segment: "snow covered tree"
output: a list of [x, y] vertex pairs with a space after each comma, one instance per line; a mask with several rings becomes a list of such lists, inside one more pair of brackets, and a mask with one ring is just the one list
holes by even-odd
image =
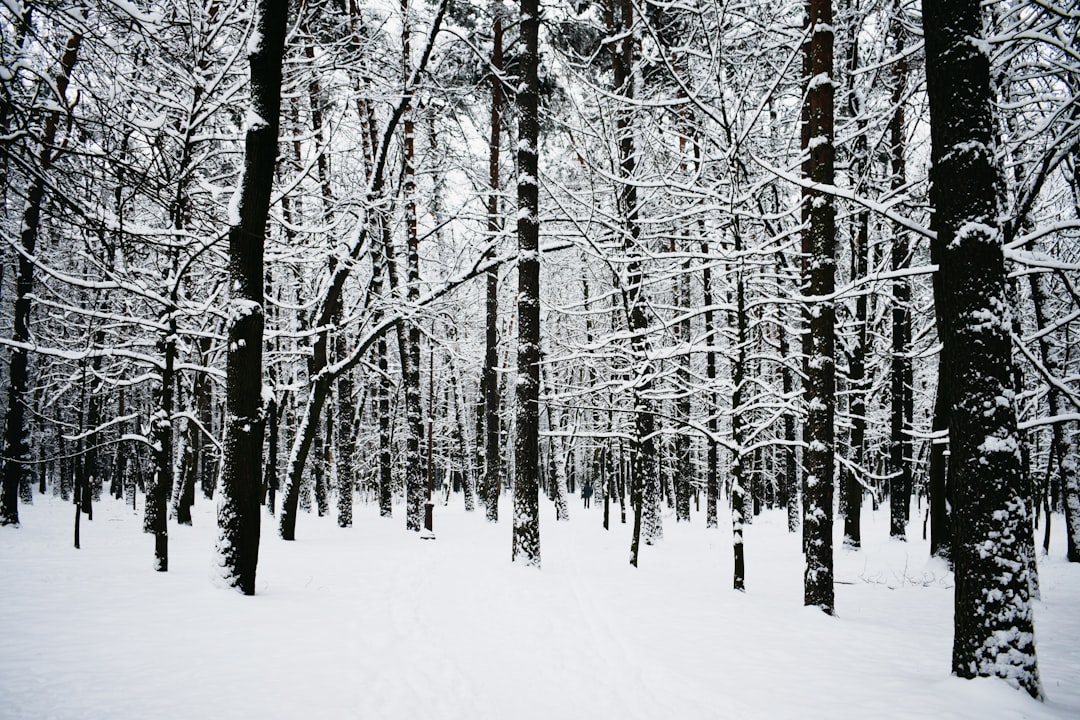
[[927, 87], [930, 108], [932, 225], [936, 233], [931, 250], [940, 275], [936, 291], [950, 408], [949, 443], [955, 461], [952, 554], [956, 576], [952, 672], [962, 677], [998, 676], [1037, 698], [1041, 697], [1030, 594], [1031, 583], [1029, 559], [1033, 543], [1014, 404], [1010, 313], [999, 206], [1001, 178], [995, 166], [989, 59], [983, 37], [981, 8], [977, 0], [923, 0]]

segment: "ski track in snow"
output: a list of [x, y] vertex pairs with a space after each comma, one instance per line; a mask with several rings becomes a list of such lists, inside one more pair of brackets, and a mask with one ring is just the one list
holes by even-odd
[[303, 719], [424, 720], [672, 720], [772, 718], [886, 719], [897, 718], [1080, 718], [1080, 567], [1065, 562], [1061, 517], [1055, 517], [1052, 553], [1040, 562], [1042, 598], [1035, 607], [1040, 670], [1049, 702], [1039, 704], [997, 680], [965, 681], [950, 676], [952, 577], [918, 537], [907, 543], [888, 540], [888, 507], [864, 512], [864, 550], [850, 551], [836, 544], [836, 618], [802, 606], [802, 565], [798, 534], [787, 534], [783, 512], [766, 513], [746, 527], [747, 593], [732, 591], [731, 530], [704, 528], [703, 512], [684, 524], [665, 513], [665, 540], [642, 548], [640, 569], [628, 565], [630, 523], [602, 530], [602, 508], [572, 507], [572, 521], [557, 523], [551, 506], [541, 506], [541, 570], [510, 563], [510, 524], [462, 512], [460, 498], [436, 509], [436, 539], [428, 542], [405, 530], [400, 504], [393, 519], [379, 518], [375, 506], [356, 505], [355, 528], [338, 529], [332, 517], [300, 516], [295, 543], [278, 539], [274, 519], [264, 516], [256, 597], [246, 597], [211, 585], [215, 521], [210, 502], [196, 505], [193, 528], [170, 525], [170, 573], [152, 571], [152, 536], [141, 533], [141, 516], [107, 498], [95, 506], [95, 521], [82, 523], [82, 551], [71, 548], [72, 507], [50, 496], [20, 509], [23, 527], [0, 530], [0, 720]]

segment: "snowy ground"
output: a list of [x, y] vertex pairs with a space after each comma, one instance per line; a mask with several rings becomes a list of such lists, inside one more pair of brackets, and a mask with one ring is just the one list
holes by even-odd
[[152, 537], [141, 534], [141, 517], [108, 500], [96, 505], [94, 522], [82, 522], [82, 551], [71, 548], [72, 506], [40, 496], [33, 507], [21, 507], [22, 528], [0, 528], [0, 719], [122, 720], [252, 718], [402, 720], [604, 720], [692, 720], [700, 718], [1079, 718], [1080, 705], [1080, 567], [1065, 564], [1062, 536], [1040, 564], [1043, 597], [1036, 607], [1038, 654], [1048, 702], [1041, 705], [997, 680], [964, 681], [950, 676], [952, 577], [928, 558], [926, 542], [889, 542], [887, 512], [864, 513], [865, 550], [837, 552], [837, 618], [803, 607], [798, 536], [786, 534], [781, 514], [764, 515], [747, 530], [747, 594], [731, 591], [730, 529], [706, 531], [702, 516], [680, 526], [667, 516], [663, 543], [643, 548], [640, 569], [628, 566], [629, 525], [603, 531], [601, 509], [572, 506], [572, 522], [557, 524], [548, 505], [542, 518], [542, 571], [511, 566], [509, 522], [492, 525], [454, 505], [437, 508], [435, 542], [405, 532], [403, 519], [383, 520], [369, 507], [359, 507], [354, 529], [339, 530], [332, 519], [302, 515], [294, 544], [278, 540], [273, 521], [265, 522], [256, 597], [246, 597], [212, 586], [210, 564], [215, 531], [210, 506], [196, 507], [195, 528], [171, 527], [170, 573], [152, 572]]

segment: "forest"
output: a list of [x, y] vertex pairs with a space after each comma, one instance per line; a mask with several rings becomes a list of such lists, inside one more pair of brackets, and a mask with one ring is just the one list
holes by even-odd
[[951, 573], [951, 673], [962, 678], [997, 677], [1035, 699], [1045, 699], [1035, 650], [1041, 562], [1057, 552], [1069, 578], [1080, 572], [1080, 245], [1080, 10], [1073, 0], [518, 0], [4, 0], [0, 5], [0, 409], [3, 419], [0, 545], [24, 542], [35, 506], [62, 507], [77, 549], [97, 513], [139, 513], [129, 537], [158, 572], [169, 572], [172, 539], [196, 521], [213, 522], [216, 582], [254, 596], [261, 548], [325, 533], [319, 517], [343, 529], [392, 517], [396, 537], [443, 543], [442, 514], [508, 527], [495, 561], [539, 569], [549, 532], [581, 511], [621, 545], [619, 563], [644, 567], [693, 524], [722, 539], [726, 588], [752, 596], [767, 568], [755, 565], [753, 528], [775, 519], [794, 540], [804, 606], [835, 615], [839, 566], [866, 544], [921, 549]]

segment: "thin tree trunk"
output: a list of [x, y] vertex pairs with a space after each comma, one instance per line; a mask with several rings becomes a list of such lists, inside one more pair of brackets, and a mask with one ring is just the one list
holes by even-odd
[[[719, 492], [718, 465], [719, 460], [718, 453], [719, 411], [715, 388], [717, 374], [716, 347], [717, 341], [713, 307], [713, 285], [711, 265], [706, 261], [702, 273], [703, 282], [704, 324], [704, 337], [707, 347], [705, 352], [707, 389], [705, 399], [706, 426], [708, 431], [706, 455], [706, 527], [713, 528], [718, 527], [717, 505]], [[701, 242], [702, 257], [709, 258], [709, 245], [707, 239]], [[697, 143], [695, 143], [695, 153], [699, 152]]]
[[[906, 540], [906, 526], [912, 486], [910, 423], [911, 419], [909, 409], [913, 392], [910, 383], [912, 371], [910, 353], [911, 326], [910, 307], [910, 287], [907, 279], [901, 277], [893, 281], [892, 330], [890, 444], [890, 536]], [[893, 113], [890, 123], [891, 186], [897, 190], [906, 184], [904, 96], [906, 88], [907, 67], [906, 60], [901, 57], [893, 65]], [[895, 231], [891, 257], [892, 269], [897, 272], [906, 269], [910, 261], [909, 241], [906, 231], [898, 227]], [[895, 19], [892, 24], [896, 35], [896, 54], [902, 57], [904, 49], [903, 26]]]
[[743, 395], [746, 365], [747, 327], [743, 258], [743, 244], [740, 228], [736, 225], [734, 229], [734, 237], [736, 289], [736, 357], [732, 367], [732, 380], [733, 384], [731, 425], [732, 429], [733, 455], [731, 473], [731, 492], [730, 496], [732, 517], [734, 566], [733, 584], [734, 590], [745, 591], [745, 568], [743, 538], [743, 530], [746, 519], [746, 495], [744, 489], [745, 470], [744, 466]]
[[[865, 459], [866, 409], [866, 391], [865, 363], [868, 323], [868, 300], [866, 292], [861, 292], [856, 299], [856, 338], [849, 362], [849, 371], [851, 406], [850, 412], [852, 426], [850, 440], [854, 468], [845, 473], [845, 508], [844, 543], [850, 547], [857, 548], [861, 546], [861, 513], [863, 497], [863, 483], [859, 476], [863, 471]], [[853, 249], [855, 258], [853, 280], [867, 276], [869, 244], [868, 230], [869, 216], [864, 212], [858, 215]]]
[[[794, 408], [785, 412], [783, 418], [784, 445], [783, 449], [784, 459], [783, 483], [786, 502], [787, 524], [788, 531], [794, 533], [799, 529], [799, 523], [801, 505], [799, 500], [798, 483], [797, 479], [798, 473], [796, 453], [796, 420]], [[781, 374], [782, 391], [784, 398], [793, 398], [795, 389], [794, 374], [789, 361], [790, 347], [789, 334], [785, 316], [781, 314], [779, 332], [779, 350], [783, 363]]]
[[[426, 484], [423, 480], [421, 450], [424, 435], [420, 375], [420, 328], [416, 322], [408, 322], [399, 330], [402, 355], [402, 377], [406, 415], [405, 470], [406, 510], [406, 529], [419, 532], [423, 527]], [[402, 189], [404, 205], [406, 238], [406, 302], [413, 308], [419, 299], [419, 265], [415, 173], [415, 146], [411, 78], [411, 12], [409, 0], [401, 0], [403, 58], [402, 63], [405, 106], [402, 118], [404, 139]]]
[[[498, 521], [498, 502], [501, 484], [500, 415], [499, 379], [497, 370], [498, 360], [498, 270], [493, 268], [487, 272], [486, 290], [485, 358], [483, 372], [484, 416], [485, 439], [484, 443], [485, 471], [483, 484], [487, 520], [493, 522]], [[501, 139], [501, 116], [503, 100], [502, 83], [502, 34], [501, 2], [494, 2], [492, 6], [493, 16], [493, 41], [491, 83], [491, 108], [489, 150], [489, 191], [487, 213], [487, 229], [491, 246], [490, 253], [494, 254], [495, 242], [502, 229], [499, 212], [500, 174], [499, 168]]]
[[[949, 482], [951, 464], [951, 455], [947, 455], [947, 438], [934, 438], [930, 450], [929, 475], [930, 535], [931, 555], [949, 560], [951, 553], [951, 533], [949, 507], [950, 503]], [[935, 436], [948, 430], [949, 424], [949, 401], [947, 391], [947, 379], [946, 360], [943, 354], [939, 360], [936, 396], [932, 426]]]

